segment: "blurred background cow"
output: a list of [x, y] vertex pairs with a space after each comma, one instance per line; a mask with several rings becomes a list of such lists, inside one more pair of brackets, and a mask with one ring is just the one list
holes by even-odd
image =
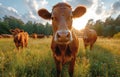
[[83, 31], [83, 39], [85, 48], [86, 50], [87, 46], [90, 46], [90, 50], [92, 50], [92, 48], [97, 39], [97, 34], [95, 30], [91, 29], [90, 30], [87, 26]]
[[18, 50], [19, 50], [20, 45], [22, 48], [24, 47], [27, 47], [28, 43], [28, 37], [29, 39], [28, 35], [29, 36], [27, 32], [24, 32], [24, 31], [17, 28], [15, 29], [11, 29], [10, 31], [12, 34], [14, 38], [14, 42]]

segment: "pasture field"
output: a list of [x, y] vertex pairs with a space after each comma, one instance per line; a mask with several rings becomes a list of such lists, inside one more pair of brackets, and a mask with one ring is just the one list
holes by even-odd
[[[4, 39], [0, 39], [0, 77], [55, 77], [56, 71], [55, 66], [50, 47], [51, 38], [37, 39], [29, 39], [29, 43], [27, 48], [26, 48], [22, 50], [21, 48], [20, 52], [17, 51], [13, 42], [13, 40], [11, 37], [10, 39], [6, 38]], [[85, 51], [82, 39], [79, 39], [79, 43], [80, 45], [79, 50], [76, 61], [74, 73], [74, 77], [120, 77], [120, 39], [112, 39], [102, 38], [98, 38], [97, 41], [94, 46], [93, 50], [91, 52], [88, 47], [87, 51], [86, 49]], [[63, 69], [62, 74], [63, 77], [69, 77], [67, 67], [69, 66], [66, 64]]]

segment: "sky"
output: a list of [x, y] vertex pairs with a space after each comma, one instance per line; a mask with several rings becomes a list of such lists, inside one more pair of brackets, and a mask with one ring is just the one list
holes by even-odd
[[37, 11], [41, 8], [46, 8], [50, 13], [53, 5], [54, 6], [56, 3], [61, 2], [65, 2], [69, 3], [72, 7], [73, 11], [78, 5], [83, 5], [87, 8], [87, 12], [81, 17], [79, 18], [73, 19], [73, 26], [74, 28], [79, 30], [80, 29], [84, 28], [85, 25], [86, 27], [86, 23], [87, 23], [89, 19], [93, 19], [95, 21], [99, 19], [103, 21], [105, 21], [106, 18], [110, 16], [113, 16], [111, 17], [116, 18], [120, 13], [120, 0], [0, 0], [0, 18], [4, 17], [5, 15], [9, 16], [13, 16], [19, 19], [22, 19], [24, 22], [31, 21], [39, 22], [45, 24], [43, 23], [50, 22], [51, 24], [51, 21], [45, 20], [39, 17], [37, 13]]

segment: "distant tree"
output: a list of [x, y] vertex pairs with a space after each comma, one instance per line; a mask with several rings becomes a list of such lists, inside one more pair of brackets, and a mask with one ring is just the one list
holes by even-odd
[[45, 33], [44, 31], [45, 35], [52, 35], [53, 31], [52, 33], [52, 26], [47, 22], [45, 26]]
[[4, 22], [8, 23], [10, 29], [11, 27], [11, 29], [18, 28], [23, 28], [24, 22], [20, 19], [18, 19], [12, 16], [4, 16], [3, 18]]
[[93, 27], [94, 31], [95, 29], [97, 33], [97, 35], [102, 36], [103, 34], [104, 23], [100, 20], [97, 20]]
[[0, 34], [4, 34], [11, 33], [9, 31], [9, 27], [8, 23], [0, 21]]
[[93, 19], [89, 19], [86, 25], [86, 27], [92, 28], [93, 24], [94, 24], [94, 20]]
[[115, 19], [114, 23], [116, 26], [120, 26], [120, 15], [117, 15], [119, 16]]
[[106, 25], [104, 26], [111, 26], [115, 25], [114, 20], [111, 16], [107, 18], [106, 19], [104, 24]]

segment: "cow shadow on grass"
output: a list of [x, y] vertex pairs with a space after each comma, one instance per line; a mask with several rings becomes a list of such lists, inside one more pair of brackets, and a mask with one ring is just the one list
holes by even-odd
[[80, 59], [80, 63], [78, 60], [77, 62], [79, 65], [80, 66], [83, 68], [80, 72], [81, 72], [80, 76], [82, 77], [86, 76], [84, 77], [119, 77], [120, 75], [120, 69], [119, 71], [120, 67], [120, 57], [116, 56], [117, 55], [112, 54], [110, 50], [106, 48], [103, 48], [102, 46], [95, 44], [94, 48], [91, 50], [88, 49], [84, 50], [80, 50], [80, 51], [77, 58]]

